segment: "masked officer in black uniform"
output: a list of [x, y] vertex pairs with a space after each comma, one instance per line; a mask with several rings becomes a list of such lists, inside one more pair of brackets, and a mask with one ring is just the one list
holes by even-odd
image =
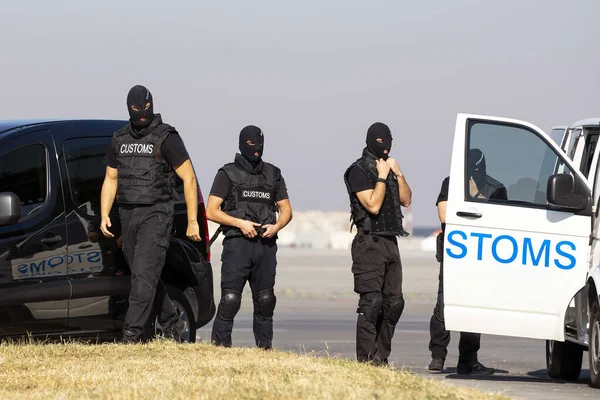
[[395, 160], [388, 157], [392, 144], [392, 135], [387, 125], [377, 122], [368, 129], [365, 148], [361, 158], [354, 162], [345, 172], [344, 179], [350, 198], [352, 219], [358, 230], [352, 244], [351, 252], [353, 261], [352, 270], [354, 277], [354, 291], [359, 294], [356, 340], [357, 359], [361, 362], [371, 362], [377, 365], [387, 364], [396, 325], [404, 309], [404, 301], [402, 293], [402, 268], [396, 236], [408, 236], [403, 227], [403, 217], [401, 206], [408, 207], [411, 203], [411, 190]]
[[[262, 160], [264, 140], [262, 131], [258, 127], [250, 125], [245, 127], [239, 134], [239, 149], [241, 153], [236, 155], [233, 163], [229, 163], [220, 168], [214, 180], [207, 204], [207, 218], [219, 224], [224, 233], [221, 276], [221, 299], [212, 329], [212, 342], [230, 348], [233, 320], [240, 308], [242, 292], [245, 284], [249, 279], [253, 298], [254, 308], [253, 329], [257, 346], [264, 349], [272, 348], [273, 328], [273, 314], [276, 302], [274, 290], [276, 268], [277, 232], [286, 226], [293, 217], [285, 183], [279, 168]], [[279, 219], [275, 214], [279, 210]]]
[[123, 251], [131, 271], [131, 287], [128, 310], [125, 317], [122, 343], [138, 342], [142, 339], [154, 306], [160, 307], [158, 318], [164, 329], [165, 336], [179, 341], [179, 322], [177, 313], [168, 296], [160, 278], [170, 241], [174, 210], [173, 200], [179, 198], [175, 190], [175, 173], [183, 180], [188, 219], [187, 237], [196, 241], [200, 240], [197, 218], [198, 203], [196, 178], [186, 149], [181, 138], [175, 128], [162, 122], [161, 115], [153, 113], [153, 101], [151, 93], [144, 86], [136, 85], [128, 92], [127, 105], [130, 117], [129, 123], [114, 134], [106, 155], [106, 174], [101, 193], [101, 230], [106, 237], [113, 237], [109, 215], [116, 195], [123, 238]]
[[[442, 231], [437, 238], [437, 252], [436, 257], [440, 264], [439, 281], [437, 301], [430, 322], [430, 338], [429, 349], [432, 355], [432, 359], [428, 369], [434, 371], [443, 371], [445, 359], [447, 354], [447, 347], [451, 339], [450, 332], [445, 329], [444, 314], [443, 281], [443, 242], [445, 229], [446, 205], [448, 199], [449, 177], [445, 177], [442, 183], [441, 189], [436, 203]], [[487, 175], [485, 157], [479, 149], [473, 149], [468, 152], [467, 168], [469, 180], [469, 193], [471, 197], [483, 200], [488, 199], [507, 200], [507, 189], [498, 181]], [[457, 367], [457, 374], [488, 375], [494, 374], [494, 369], [486, 367], [478, 361], [477, 353], [480, 348], [480, 333], [461, 332], [459, 344], [459, 361]]]

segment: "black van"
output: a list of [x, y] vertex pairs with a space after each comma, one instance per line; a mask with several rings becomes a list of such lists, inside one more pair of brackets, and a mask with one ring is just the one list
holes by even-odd
[[[128, 305], [130, 273], [121, 250], [120, 225], [116, 205], [111, 212], [113, 239], [104, 238], [100, 230], [100, 194], [105, 172], [104, 155], [113, 133], [128, 122], [115, 120], [64, 120], [60, 121], [0, 121], [0, 338], [43, 337], [81, 338], [102, 341], [121, 338], [123, 321]], [[182, 183], [179, 179], [177, 188], [180, 198], [175, 204], [175, 220], [172, 237], [162, 278], [186, 328], [183, 335], [184, 341], [195, 342], [196, 330], [209, 322], [215, 314], [212, 269], [210, 262], [209, 235], [203, 198], [199, 187], [198, 215], [203, 242], [193, 242], [186, 238], [187, 218]], [[154, 316], [148, 327], [148, 335], [162, 334]]]

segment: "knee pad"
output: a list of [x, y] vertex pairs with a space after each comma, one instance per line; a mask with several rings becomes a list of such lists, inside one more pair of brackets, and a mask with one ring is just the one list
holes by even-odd
[[261, 292], [254, 296], [255, 312], [261, 316], [266, 317], [272, 317], [273, 315], [276, 303], [276, 298], [273, 289]]
[[226, 292], [222, 294], [222, 295], [218, 310], [218, 314], [222, 319], [227, 320], [232, 320], [235, 316], [239, 310], [241, 305], [241, 294], [233, 292]]
[[377, 322], [383, 307], [383, 298], [381, 292], [376, 292], [372, 293], [368, 293], [362, 296], [359, 301], [359, 306], [356, 313], [363, 314], [368, 321], [372, 323]]
[[405, 304], [403, 296], [395, 296], [388, 299], [388, 303], [386, 309], [385, 316], [388, 321], [395, 325], [399, 320], [404, 308]]

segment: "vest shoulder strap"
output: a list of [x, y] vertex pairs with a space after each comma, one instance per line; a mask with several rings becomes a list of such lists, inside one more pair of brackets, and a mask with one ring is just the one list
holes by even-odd
[[160, 149], [163, 143], [167, 138], [170, 134], [175, 133], [173, 134], [178, 134], [178, 132], [171, 126], [167, 124], [160, 124], [157, 128], [153, 130], [152, 134], [158, 137], [158, 140], [156, 141], [156, 145], [158, 149]]
[[160, 137], [165, 137], [169, 135], [171, 133], [178, 133], [174, 127], [168, 124], [162, 123], [161, 122], [151, 133]]
[[370, 181], [373, 182], [376, 178], [371, 170], [365, 162], [361, 159], [360, 159], [356, 162], [356, 166], [360, 168], [367, 176]]
[[247, 173], [243, 169], [239, 168], [233, 163], [228, 163], [221, 168], [226, 174], [233, 185], [240, 185], [246, 181]]
[[[162, 123], [155, 128], [150, 134], [155, 135], [162, 138], [167, 136], [171, 133], [178, 133], [176, 129], [170, 125]], [[115, 132], [114, 135], [115, 137], [122, 136], [128, 134], [129, 125], [127, 124]]]
[[113, 135], [115, 138], [118, 137], [122, 136], [128, 133], [128, 124], [126, 124], [114, 133]]
[[262, 171], [265, 176], [266, 177], [268, 186], [273, 187], [274, 187], [274, 183], [278, 176], [280, 176], [281, 172], [279, 168], [269, 163], [263, 163], [263, 171]]
[[[241, 184], [245, 182], [248, 176], [248, 173], [234, 163], [229, 163], [224, 165], [221, 169], [225, 172], [228, 177], [233, 184]], [[280, 173], [280, 169], [276, 167], [271, 164], [265, 163], [263, 166], [262, 172], [265, 176], [267, 180], [267, 184], [272, 188], [276, 179]]]
[[354, 226], [356, 225], [357, 221], [355, 220], [358, 216], [355, 211], [358, 211], [353, 208], [357, 207], [352, 203], [359, 202], [355, 194], [352, 193], [352, 188], [350, 187], [349, 178], [350, 171], [355, 167], [359, 167], [358, 164], [358, 160], [356, 160], [348, 167], [344, 173], [344, 182], [346, 186], [348, 194], [350, 197], [350, 215], [349, 219], [350, 225], [349, 231], [351, 232]]
[[116, 156], [118, 155], [118, 151], [120, 140], [121, 140], [123, 135], [127, 132], [127, 125], [125, 125], [125, 126], [114, 132], [112, 138], [111, 143], [110, 141], [111, 145], [112, 146]]
[[344, 174], [344, 182], [346, 186], [348, 192], [350, 195], [352, 191], [349, 182], [349, 176], [351, 169], [358, 166], [358, 161], [355, 161], [347, 168]]

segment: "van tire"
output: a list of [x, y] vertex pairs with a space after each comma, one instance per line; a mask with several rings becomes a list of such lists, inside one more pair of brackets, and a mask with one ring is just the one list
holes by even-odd
[[[181, 328], [183, 328], [181, 339], [183, 343], [194, 343], [196, 340], [196, 324], [194, 312], [189, 299], [184, 292], [175, 286], [165, 285], [167, 293], [172, 303], [180, 317]], [[154, 320], [150, 327], [151, 337], [158, 336], [164, 337], [164, 334], [162, 328], [158, 322], [158, 318], [154, 316]]]
[[546, 340], [546, 356], [547, 372], [551, 379], [559, 379], [573, 381], [577, 380], [580, 374], [582, 366], [583, 354], [584, 350], [582, 346], [568, 341], [563, 342]]
[[[590, 382], [590, 386], [594, 388], [600, 388], [600, 360], [598, 359], [600, 350], [600, 327], [599, 329], [600, 321], [600, 306], [598, 300], [595, 300], [591, 306], [590, 319], [590, 338], [588, 355], [589, 357]], [[594, 353], [596, 353], [596, 362], [594, 366]]]
[[166, 285], [167, 292], [170, 298], [170, 299], [179, 315], [185, 319], [184, 333], [182, 331], [182, 343], [194, 343], [196, 340], [196, 324], [195, 317], [190, 300], [182, 290], [173, 286]]

